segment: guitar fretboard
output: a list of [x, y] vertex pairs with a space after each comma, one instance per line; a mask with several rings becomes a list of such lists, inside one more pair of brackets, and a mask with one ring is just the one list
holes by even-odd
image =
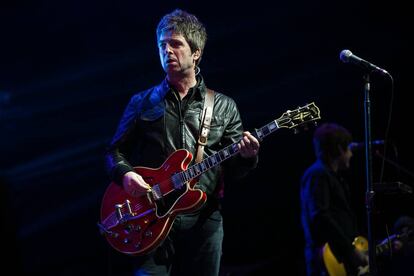
[[[183, 182], [189, 181], [201, 175], [201, 174], [214, 167], [233, 156], [237, 155], [239, 153], [238, 142], [237, 142], [228, 146], [214, 154], [204, 159], [199, 163], [197, 163], [191, 166], [186, 170], [179, 173], [181, 178]], [[279, 129], [279, 119], [278, 119], [260, 128], [253, 131], [252, 135], [258, 139], [261, 140], [278, 129]]]
[[[293, 110], [288, 110], [278, 119], [274, 120], [262, 127], [253, 131], [252, 135], [261, 141], [264, 138], [270, 134], [281, 128], [295, 128], [306, 123], [320, 119], [320, 110], [313, 102], [311, 103]], [[198, 163], [191, 165], [188, 169], [173, 175], [172, 180], [175, 188], [180, 189], [187, 182], [199, 176], [208, 170], [216, 166], [222, 162], [239, 153], [238, 142], [236, 142], [228, 146]]]

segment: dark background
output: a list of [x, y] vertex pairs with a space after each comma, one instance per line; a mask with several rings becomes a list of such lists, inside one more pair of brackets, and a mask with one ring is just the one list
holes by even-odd
[[[159, 82], [164, 78], [156, 46], [155, 28], [161, 17], [175, 8], [181, 8], [197, 15], [206, 25], [209, 37], [201, 65], [202, 73], [209, 87], [233, 97], [239, 106], [246, 129], [250, 130], [264, 125], [281, 116], [283, 112], [314, 101], [321, 110], [322, 122], [336, 122], [350, 129], [356, 141], [364, 141], [364, 111], [363, 72], [356, 66], [339, 61], [339, 52], [345, 49], [389, 71], [394, 79], [393, 86], [389, 77], [371, 75], [371, 121], [372, 139], [387, 139], [386, 157], [403, 167], [398, 168], [385, 161], [382, 182], [400, 181], [413, 187], [412, 132], [410, 95], [412, 91], [410, 66], [413, 57], [408, 43], [411, 32], [407, 5], [399, 1], [301, 1], [265, 3], [254, 2], [196, 1], [78, 1], [16, 1], [0, 2], [0, 70], [1, 198], [3, 254], [7, 256], [5, 265], [17, 274], [70, 275], [127, 275], [133, 260], [112, 250], [96, 228], [102, 195], [110, 181], [104, 172], [103, 151], [113, 134], [125, 106], [132, 95]], [[223, 275], [267, 275], [286, 269], [293, 275], [303, 275], [303, 242], [299, 214], [299, 182], [301, 174], [314, 159], [311, 141], [313, 127], [296, 135], [292, 130], [283, 129], [262, 141], [259, 167], [241, 183], [230, 183], [226, 187], [223, 213], [225, 217], [225, 236], [223, 262]], [[413, 196], [398, 192], [377, 194], [373, 227], [376, 241], [382, 239], [397, 217], [404, 214], [413, 215]], [[358, 215], [362, 233], [366, 233], [364, 152], [355, 152], [349, 177], [353, 180], [354, 207]], [[373, 182], [380, 181], [382, 159], [373, 155]]]

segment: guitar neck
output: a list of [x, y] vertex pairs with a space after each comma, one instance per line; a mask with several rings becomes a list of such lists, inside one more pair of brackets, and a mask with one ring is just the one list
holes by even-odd
[[[224, 161], [238, 154], [239, 152], [238, 143], [240, 142], [236, 142], [210, 156], [204, 159], [199, 163], [197, 163], [191, 166], [186, 170], [179, 173], [181, 177], [185, 182], [193, 179], [199, 176], [210, 169], [218, 165]], [[253, 136], [260, 140], [279, 129], [279, 124], [281, 119], [277, 119], [262, 127], [258, 129], [255, 129], [252, 133]]]
[[377, 255], [380, 255], [387, 252], [391, 249], [392, 245], [392, 242], [397, 239], [403, 241], [412, 234], [412, 231], [408, 231], [406, 232], [393, 234], [386, 238], [379, 244], [376, 246], [375, 250]]
[[384, 253], [388, 252], [390, 249], [390, 244], [392, 241], [393, 240], [388, 240], [382, 243], [377, 245], [375, 249], [375, 252], [377, 256], [382, 255]]
[[[320, 110], [313, 102], [293, 110], [289, 110], [284, 113], [278, 119], [274, 120], [260, 128], [253, 131], [252, 135], [261, 141], [262, 139], [281, 128], [294, 128], [320, 119]], [[174, 175], [172, 180], [176, 188], [180, 188], [187, 182], [201, 175], [201, 174], [214, 167], [233, 156], [239, 153], [238, 142], [235, 142], [214, 154], [204, 159], [199, 163], [194, 164], [187, 169]]]

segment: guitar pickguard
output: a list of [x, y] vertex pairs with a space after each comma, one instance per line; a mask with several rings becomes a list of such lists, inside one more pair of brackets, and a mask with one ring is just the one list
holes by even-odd
[[156, 200], [154, 200], [154, 202], [156, 206], [156, 213], [157, 217], [161, 218], [169, 214], [176, 204], [177, 202], [187, 191], [188, 190], [187, 185], [183, 185], [180, 189], [175, 189], [166, 194], [163, 195], [160, 199]]

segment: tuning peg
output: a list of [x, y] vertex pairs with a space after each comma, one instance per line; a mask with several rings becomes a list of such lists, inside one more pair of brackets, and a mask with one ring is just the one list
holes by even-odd
[[299, 132], [300, 131], [296, 128], [293, 129], [294, 134], [298, 134]]

